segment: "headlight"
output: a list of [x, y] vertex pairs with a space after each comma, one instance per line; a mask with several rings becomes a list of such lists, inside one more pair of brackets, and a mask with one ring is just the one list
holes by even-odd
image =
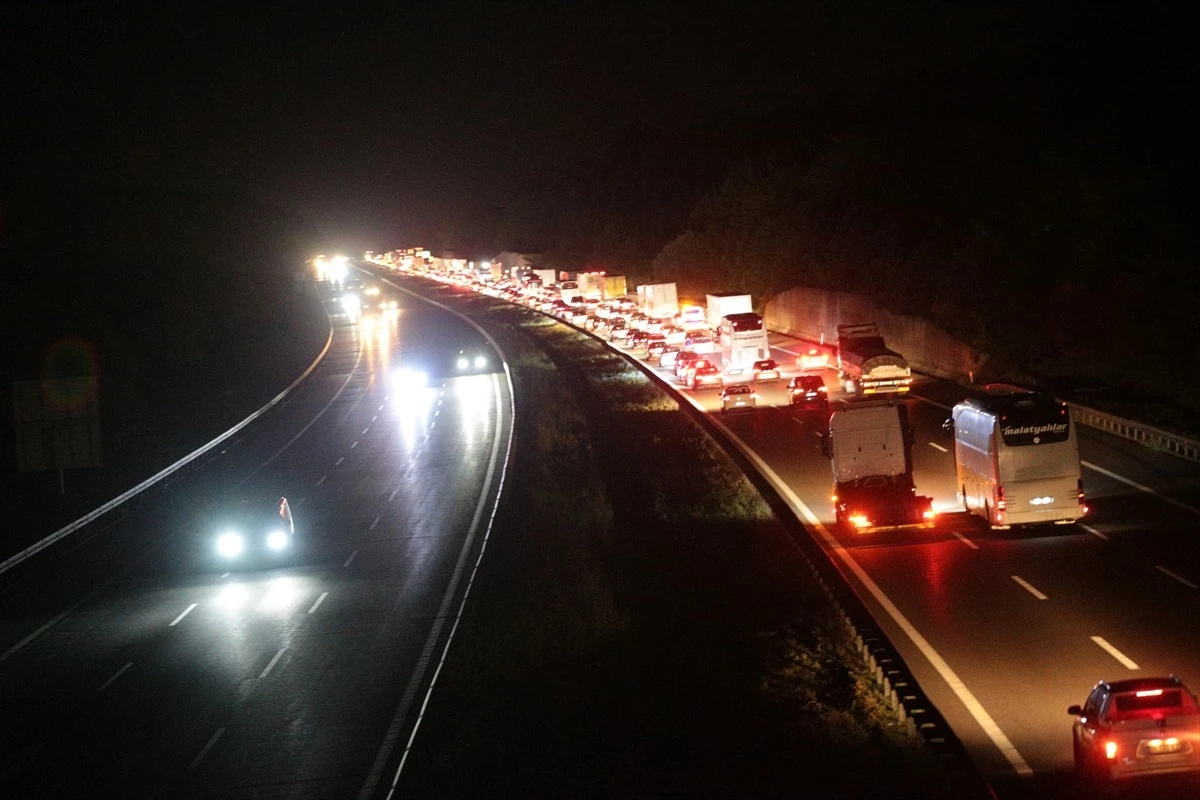
[[475, 357], [474, 364], [475, 368], [482, 368], [486, 367], [487, 363], [486, 358], [482, 355], [480, 355]]
[[407, 368], [402, 368], [396, 374], [396, 383], [403, 388], [422, 388], [426, 386], [428, 382], [428, 377], [426, 373], [419, 370]]
[[469, 360], [465, 357], [458, 357], [456, 364], [458, 369], [462, 370], [467, 369], [469, 365]]
[[244, 540], [242, 536], [235, 532], [225, 532], [218, 537], [217, 544], [218, 552], [223, 556], [232, 558], [241, 554], [244, 549]]
[[287, 547], [288, 543], [288, 535], [282, 530], [275, 530], [268, 534], [266, 541], [268, 548], [275, 551], [281, 550]]

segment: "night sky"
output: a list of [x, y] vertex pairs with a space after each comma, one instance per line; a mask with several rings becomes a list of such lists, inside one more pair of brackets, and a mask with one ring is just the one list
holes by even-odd
[[465, 3], [303, 4], [272, 12], [253, 4], [139, 4], [107, 2], [65, 6], [30, 3], [4, 13], [3, 176], [42, 180], [137, 181], [174, 187], [235, 189], [303, 213], [348, 243], [380, 248], [398, 245], [433, 229], [439, 218], [460, 205], [567, 175], [630, 126], [685, 127], [723, 117], [752, 118], [798, 101], [839, 90], [859, 95], [882, 92], [897, 81], [993, 62], [1011, 65], [1086, 62], [1105, 52], [1135, 72], [1153, 57], [1153, 41], [1177, 34], [1166, 12], [1077, 11], [1068, 5], [841, 3], [719, 6], [708, 4], [469, 4]]

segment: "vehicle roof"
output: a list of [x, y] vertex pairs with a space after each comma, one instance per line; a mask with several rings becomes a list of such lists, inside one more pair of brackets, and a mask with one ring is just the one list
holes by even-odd
[[724, 391], [729, 394], [748, 393], [752, 393], [748, 384], [738, 384], [732, 386], [726, 387]]
[[1159, 677], [1137, 678], [1110, 682], [1101, 682], [1106, 684], [1111, 692], [1116, 693], [1155, 689], [1179, 688], [1183, 686], [1182, 682], [1175, 676]]
[[824, 385], [824, 378], [818, 375], [801, 375], [792, 378], [792, 384], [797, 386]]

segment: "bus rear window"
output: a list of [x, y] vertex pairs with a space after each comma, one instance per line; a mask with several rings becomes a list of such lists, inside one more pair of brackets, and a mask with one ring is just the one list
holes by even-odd
[[1056, 406], [1052, 410], [1038, 407], [1009, 409], [1000, 417], [999, 426], [1003, 442], [1009, 446], [1020, 446], [1057, 443], [1068, 441], [1070, 429], [1070, 416], [1064, 407]]

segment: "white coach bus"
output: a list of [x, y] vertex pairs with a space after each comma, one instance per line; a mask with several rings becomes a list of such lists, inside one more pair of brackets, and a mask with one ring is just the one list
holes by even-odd
[[1045, 394], [989, 385], [986, 396], [966, 399], [955, 406], [947, 426], [953, 426], [955, 459], [959, 498], [969, 512], [982, 517], [994, 528], [1047, 523], [1072, 524], [1087, 513], [1076, 434], [1068, 406]]

